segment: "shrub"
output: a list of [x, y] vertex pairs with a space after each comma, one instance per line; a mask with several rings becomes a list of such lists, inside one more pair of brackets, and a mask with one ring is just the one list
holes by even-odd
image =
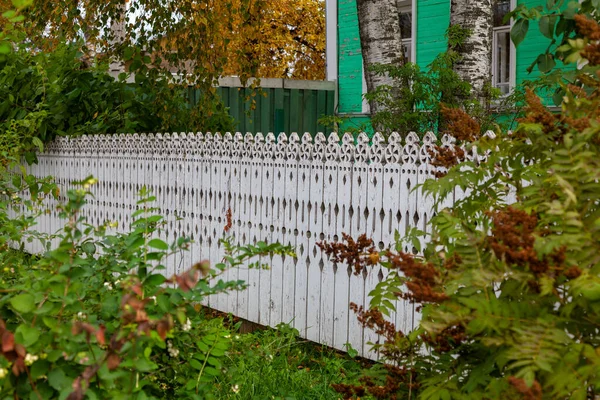
[[[378, 398], [459, 399], [596, 399], [600, 391], [600, 228], [600, 82], [598, 47], [593, 37], [600, 37], [598, 22], [583, 16], [575, 19], [580, 37], [585, 46], [580, 53], [589, 63], [577, 71], [575, 82], [561, 86], [565, 94], [561, 114], [551, 114], [532, 91], [527, 94], [528, 112], [512, 136], [463, 138], [452, 151], [457, 154], [476, 146], [484, 158], [455, 165], [460, 157], [436, 157], [436, 165], [450, 168], [440, 179], [427, 181], [422, 190], [434, 197], [438, 204], [457, 188], [470, 194], [451, 208], [442, 210], [431, 220], [432, 234], [419, 255], [403, 253], [402, 246], [376, 253], [369, 238], [363, 237], [356, 242], [349, 237], [344, 244], [322, 243], [324, 250], [337, 260], [354, 265], [357, 273], [377, 262], [389, 270], [389, 276], [374, 289], [369, 311], [355, 307], [360, 321], [383, 337], [383, 343], [375, 346], [390, 364], [377, 367], [384, 372], [358, 382], [336, 386], [348, 398], [366, 392]], [[391, 301], [396, 299], [415, 303], [423, 316], [418, 329], [412, 332], [400, 332], [383, 318], [395, 307]], [[404, 239], [418, 247], [420, 233], [414, 232]], [[462, 121], [461, 111], [448, 114]]]
[[28, 49], [16, 50], [5, 55], [0, 62], [0, 120], [1, 148], [9, 150], [15, 155], [25, 151], [29, 161], [34, 160], [34, 151], [44, 142], [50, 141], [58, 135], [68, 135], [170, 131], [229, 131], [233, 129], [233, 121], [220, 100], [214, 95], [207, 93], [200, 104], [192, 107], [187, 98], [187, 88], [175, 85], [148, 68], [140, 68], [136, 73], [134, 82], [127, 82], [128, 74], [123, 74], [116, 80], [106, 72], [107, 66], [84, 59], [76, 44], [63, 44], [51, 53], [35, 53]]
[[[72, 400], [87, 398], [139, 399], [158, 398], [210, 398], [215, 380], [222, 371], [222, 360], [231, 345], [229, 331], [219, 324], [205, 322], [198, 313], [200, 303], [212, 294], [245, 288], [243, 281], [227, 282], [220, 279], [221, 273], [255, 256], [273, 254], [290, 254], [290, 249], [279, 245], [233, 246], [228, 238], [222, 239], [226, 253], [222, 263], [211, 266], [206, 261], [195, 264], [186, 271], [171, 277], [163, 276], [165, 258], [186, 249], [190, 241], [182, 237], [171, 245], [154, 236], [161, 228], [162, 219], [151, 206], [152, 196], [143, 191], [129, 233], [109, 234], [108, 225], [98, 227], [89, 225], [81, 214], [93, 177], [81, 182], [79, 188], [66, 193], [67, 202], [59, 207], [65, 222], [64, 230], [54, 235], [59, 244], [52, 246], [52, 238], [34, 232], [35, 217], [44, 211], [43, 202], [44, 195], [58, 195], [57, 189], [49, 180], [39, 181], [30, 176], [15, 174], [11, 180], [0, 180], [0, 275], [2, 282], [0, 305], [0, 334], [2, 341], [0, 356], [0, 398], [66, 398]], [[17, 246], [31, 240], [39, 240], [45, 250], [42, 254], [25, 257], [22, 252], [7, 251], [9, 245]]]

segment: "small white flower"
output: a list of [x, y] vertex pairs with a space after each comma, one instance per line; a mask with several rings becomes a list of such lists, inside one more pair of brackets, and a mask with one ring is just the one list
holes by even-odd
[[154, 303], [155, 305], [157, 301], [156, 296], [152, 296], [148, 298], [151, 299]]
[[8, 373], [7, 369], [3, 368], [0, 368], [0, 379], [2, 379], [6, 377]]
[[33, 355], [29, 353], [26, 355], [24, 360], [26, 365], [29, 366], [39, 359], [40, 358], [36, 355]]
[[104, 285], [109, 291], [113, 289], [113, 287], [111, 283], [109, 282], [105, 282]]
[[179, 354], [179, 350], [173, 347], [173, 345], [171, 341], [167, 341], [167, 349], [170, 357], [176, 358]]
[[234, 393], [238, 393], [239, 391], [239, 385], [235, 384], [237, 385], [232, 386], [232, 390]]
[[189, 318], [187, 318], [186, 322], [182, 326], [182, 330], [185, 331], [189, 331], [191, 328], [191, 322]]
[[85, 314], [81, 311], [77, 313], [77, 319], [82, 320], [83, 320], [87, 319], [87, 315]]

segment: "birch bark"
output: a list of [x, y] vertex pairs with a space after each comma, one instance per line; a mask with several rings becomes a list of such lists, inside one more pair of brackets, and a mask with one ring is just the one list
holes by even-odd
[[[126, 2], [123, 2], [117, 6], [118, 11], [112, 18], [110, 29], [111, 33], [110, 40], [110, 44], [112, 48], [116, 48], [122, 45], [126, 38], [126, 21], [127, 7]], [[109, 73], [116, 78], [120, 73], [125, 72], [125, 65], [122, 59], [113, 59], [109, 67]]]
[[454, 71], [465, 81], [472, 85], [474, 96], [480, 100], [487, 99], [486, 89], [491, 83], [492, 57], [493, 19], [493, 6], [494, 0], [451, 0], [451, 6], [450, 27], [458, 25], [465, 29], [469, 29], [471, 33], [461, 45], [453, 47], [449, 42], [449, 51], [456, 51], [460, 57], [454, 66]]
[[[400, 26], [400, 17], [396, 0], [357, 0], [358, 17], [365, 78], [368, 92], [372, 93], [379, 87], [384, 85], [395, 86], [394, 80], [387, 75], [379, 75], [372, 71], [370, 67], [377, 64], [387, 65], [394, 64], [398, 66], [404, 64], [404, 57]], [[372, 115], [382, 110], [383, 106], [373, 99], [369, 103]]]

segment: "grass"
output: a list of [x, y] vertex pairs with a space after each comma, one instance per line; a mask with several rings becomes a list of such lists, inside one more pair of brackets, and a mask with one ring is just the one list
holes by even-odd
[[267, 329], [245, 334], [235, 333], [237, 326], [231, 327], [234, 338], [234, 345], [228, 356], [225, 366], [227, 373], [223, 375], [217, 386], [215, 396], [219, 399], [342, 399], [341, 395], [332, 389], [331, 384], [345, 381], [350, 377], [358, 375], [363, 367], [362, 362], [351, 358], [347, 355], [327, 347], [299, 339], [297, 330], [285, 324], [281, 324], [275, 329]]

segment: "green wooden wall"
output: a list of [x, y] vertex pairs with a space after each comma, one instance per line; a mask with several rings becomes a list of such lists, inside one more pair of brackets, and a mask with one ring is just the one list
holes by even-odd
[[362, 84], [363, 66], [363, 62], [360, 44], [356, 0], [339, 0], [338, 7], [338, 108], [337, 112], [341, 114], [354, 113], [362, 113], [362, 98], [363, 88]]
[[[251, 100], [247, 100], [252, 94], [252, 90], [247, 88], [233, 87], [218, 87], [217, 91], [225, 106], [229, 108], [229, 113], [235, 120], [237, 132], [264, 133], [272, 132], [276, 134], [283, 132], [287, 133], [296, 132], [300, 134], [308, 132], [314, 135], [318, 132], [330, 133], [332, 129], [317, 122], [321, 117], [334, 115], [335, 91], [329, 90], [274, 88], [262, 88], [261, 90], [264, 95], [258, 94], [254, 97], [256, 104], [255, 110], [251, 110]], [[198, 101], [199, 91], [192, 89], [190, 93], [190, 102], [195, 105]]]
[[[362, 109], [362, 59], [357, 17], [356, 0], [338, 0], [338, 34], [339, 88], [338, 113], [359, 113]], [[416, 0], [416, 62], [420, 67], [425, 68], [432, 62], [439, 53], [446, 50], [447, 44], [445, 33], [449, 25], [450, 13], [450, 0]], [[545, 38], [539, 31], [535, 23], [531, 23], [527, 37], [524, 42], [520, 44], [516, 51], [516, 85], [520, 84], [525, 80], [534, 79], [540, 75], [536, 68], [530, 75], [526, 70], [540, 53], [544, 52], [549, 43], [549, 39]], [[518, 4], [525, 4], [530, 7], [544, 4], [545, 0], [518, 0]], [[348, 125], [355, 125], [366, 122], [366, 117], [352, 118]]]
[[436, 58], [439, 53], [446, 51], [447, 46], [447, 42], [444, 36], [450, 20], [450, 0], [412, 0], [417, 2], [416, 7], [417, 11], [416, 26], [416, 62], [420, 67], [425, 68]]

